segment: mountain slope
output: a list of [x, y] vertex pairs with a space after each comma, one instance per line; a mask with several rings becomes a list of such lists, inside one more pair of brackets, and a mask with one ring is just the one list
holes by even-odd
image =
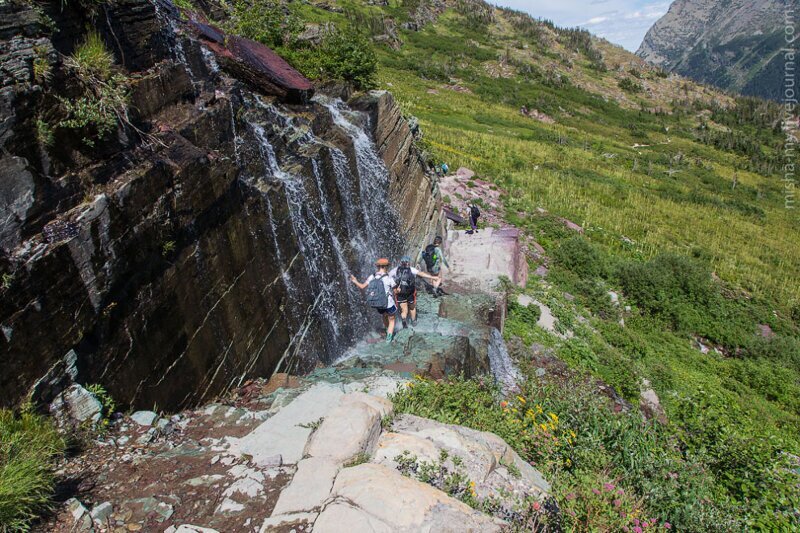
[[776, 0], [733, 0], [726, 2], [710, 0], [676, 0], [665, 15], [650, 29], [637, 52], [639, 56], [653, 64], [699, 81], [744, 94], [778, 100], [780, 93], [782, 71], [779, 67], [782, 56], [779, 52], [785, 44], [783, 23], [784, 2]]

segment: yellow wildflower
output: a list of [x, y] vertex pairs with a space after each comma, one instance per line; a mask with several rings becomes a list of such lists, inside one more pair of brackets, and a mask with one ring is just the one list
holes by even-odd
[[542, 424], [541, 422], [540, 427], [542, 430], [543, 431], [547, 431], [547, 425], [543, 423]]
[[554, 413], [550, 412], [549, 415], [552, 420], [557, 423], [558, 421], [558, 416]]
[[570, 433], [573, 439], [576, 438], [576, 433], [574, 431], [570, 430]]
[[517, 396], [517, 399], [523, 404], [527, 403], [526, 402], [526, 400], [521, 396]]

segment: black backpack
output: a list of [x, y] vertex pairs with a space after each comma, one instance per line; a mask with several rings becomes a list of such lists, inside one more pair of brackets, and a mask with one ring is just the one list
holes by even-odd
[[397, 271], [395, 280], [399, 288], [399, 294], [403, 296], [408, 296], [412, 294], [416, 287], [416, 277], [413, 273], [410, 267], [404, 267], [400, 266]]
[[386, 309], [388, 306], [388, 295], [384, 284], [382, 280], [386, 275], [385, 274], [378, 277], [375, 277], [368, 285], [366, 289], [367, 304], [376, 309]]
[[472, 205], [471, 210], [471, 214], [472, 218], [476, 219], [480, 217], [481, 215], [480, 209], [475, 205]]
[[437, 259], [436, 254], [436, 246], [433, 244], [429, 244], [425, 249], [422, 255], [424, 261], [428, 270], [432, 269], [436, 263]]

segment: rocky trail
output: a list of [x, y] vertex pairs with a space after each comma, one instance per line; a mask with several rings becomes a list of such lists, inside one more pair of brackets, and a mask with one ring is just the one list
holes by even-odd
[[[514, 253], [495, 253], [491, 250], [507, 250], [509, 235], [488, 231], [470, 242], [463, 233], [451, 232], [448, 250], [452, 258], [452, 293], [436, 299], [419, 290], [418, 326], [398, 330], [395, 341], [388, 345], [376, 328], [329, 367], [321, 367], [304, 376], [274, 375], [271, 380], [256, 379], [213, 403], [167, 417], [144, 411], [121, 419], [105, 434], [87, 444], [85, 451], [68, 460], [59, 473], [67, 500], [57, 513], [40, 526], [39, 531], [163, 531], [167, 532], [240, 531], [496, 531], [506, 525], [497, 515], [512, 514], [517, 503], [531, 496], [546, 504], [550, 487], [538, 471], [525, 462], [498, 436], [408, 415], [395, 416], [390, 396], [403, 387], [412, 386], [415, 374], [436, 379], [451, 375], [496, 375], [505, 386], [512, 387], [516, 374], [497, 328], [504, 304], [493, 292], [476, 290], [491, 282], [484, 271], [478, 279], [460, 258], [468, 242], [481, 244], [474, 251], [499, 269], [490, 274], [513, 274], [518, 258]], [[476, 510], [458, 500], [459, 491], [468, 491], [479, 499], [493, 498], [502, 511], [493, 517]], [[416, 479], [415, 471], [433, 464], [441, 480], [424, 483]], [[453, 473], [464, 474], [463, 486], [447, 487], [443, 480]]]

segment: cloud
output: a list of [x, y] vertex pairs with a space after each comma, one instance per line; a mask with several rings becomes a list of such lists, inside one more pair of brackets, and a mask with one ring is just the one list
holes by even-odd
[[583, 23], [579, 24], [581, 26], [593, 25], [600, 24], [610, 19], [607, 17], [601, 16], [597, 16], [599, 17], [594, 17]]
[[570, 27], [582, 27], [601, 37], [632, 51], [637, 49], [647, 31], [657, 19], [665, 14], [671, 2], [667, 0], [592, 0], [588, 2], [580, 0], [560, 0], [556, 2], [549, 0], [496, 0], [502, 5], [525, 11], [535, 17], [551, 20], [559, 26]]

